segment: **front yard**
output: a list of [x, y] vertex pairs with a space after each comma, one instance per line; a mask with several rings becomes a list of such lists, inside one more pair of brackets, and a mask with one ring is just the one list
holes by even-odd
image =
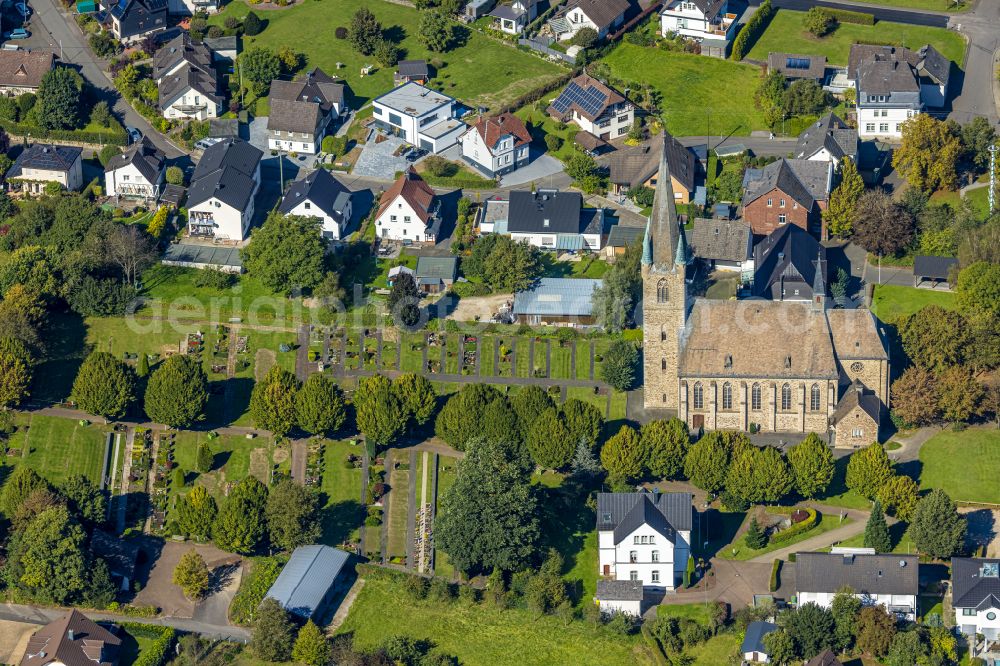
[[872, 311], [879, 320], [888, 323], [894, 323], [904, 317], [914, 313], [928, 305], [936, 305], [948, 309], [955, 309], [957, 306], [954, 293], [894, 285], [881, 285], [876, 287], [872, 305]]
[[920, 477], [921, 489], [941, 488], [957, 501], [1000, 503], [1000, 431], [990, 427], [967, 429], [961, 432], [942, 431], [922, 445], [919, 456], [922, 466]]

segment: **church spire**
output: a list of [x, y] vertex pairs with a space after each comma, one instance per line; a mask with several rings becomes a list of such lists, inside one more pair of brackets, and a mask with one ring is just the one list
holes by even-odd
[[678, 224], [678, 239], [674, 262], [675, 266], [685, 266], [690, 262], [691, 258], [689, 250], [687, 245], [686, 238], [683, 227]]
[[668, 152], [672, 139], [664, 130], [660, 137], [660, 159], [654, 200], [650, 217], [648, 238], [651, 249], [651, 264], [669, 271], [677, 262], [681, 235], [676, 211], [674, 194], [668, 160]]
[[652, 264], [652, 247], [651, 236], [650, 221], [648, 218], [645, 229], [643, 241], [643, 247], [641, 261], [642, 265], [649, 266]]

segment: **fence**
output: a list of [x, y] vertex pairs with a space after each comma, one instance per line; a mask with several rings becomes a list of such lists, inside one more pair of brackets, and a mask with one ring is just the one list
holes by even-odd
[[523, 38], [518, 40], [518, 44], [545, 55], [558, 58], [571, 65], [575, 64], [576, 58], [566, 53], [550, 48], [547, 43], [538, 39], [525, 39]]

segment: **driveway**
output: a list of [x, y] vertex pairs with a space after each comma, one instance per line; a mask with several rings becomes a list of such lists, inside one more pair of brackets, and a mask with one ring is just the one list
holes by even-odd
[[535, 155], [527, 165], [501, 177], [501, 187], [513, 187], [526, 184], [535, 181], [537, 186], [547, 187], [552, 185], [553, 181], [558, 180], [560, 185], [566, 178], [553, 178], [563, 175], [563, 164], [557, 159], [547, 154]]
[[405, 170], [410, 164], [403, 156], [396, 157], [393, 153], [401, 146], [408, 143], [398, 137], [386, 136], [381, 142], [377, 142], [373, 139], [364, 144], [362, 151], [358, 158], [352, 171], [353, 176], [376, 178], [383, 180], [392, 180], [396, 172]]
[[[135, 597], [134, 603], [138, 605], [150, 605], [160, 607], [162, 616], [195, 620], [214, 625], [228, 625], [226, 611], [242, 574], [241, 557], [220, 550], [212, 546], [165, 541], [159, 555], [153, 563], [144, 587]], [[209, 568], [214, 587], [208, 598], [197, 605], [185, 597], [178, 586], [172, 584], [172, 574], [182, 555], [192, 549], [196, 549], [204, 558]]]

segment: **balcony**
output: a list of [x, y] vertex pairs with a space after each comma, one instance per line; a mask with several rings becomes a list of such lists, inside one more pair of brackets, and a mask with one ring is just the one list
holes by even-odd
[[706, 32], [709, 34], [722, 37], [726, 36], [733, 25], [738, 19], [738, 14], [727, 13], [719, 16], [716, 20], [709, 23]]

